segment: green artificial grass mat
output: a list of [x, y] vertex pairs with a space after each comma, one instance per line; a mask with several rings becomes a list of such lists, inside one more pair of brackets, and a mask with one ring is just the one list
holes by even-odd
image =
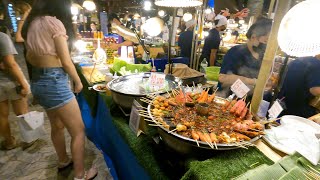
[[225, 179], [229, 179], [234, 178], [248, 171], [249, 170], [254, 168], [263, 164], [267, 164], [269, 165], [274, 163], [264, 155], [264, 154], [254, 147], [250, 147], [249, 149], [238, 149], [219, 152], [213, 157], [209, 159], [203, 161], [193, 160], [189, 160], [187, 164], [189, 169], [182, 178], [184, 180], [191, 179], [196, 180]]

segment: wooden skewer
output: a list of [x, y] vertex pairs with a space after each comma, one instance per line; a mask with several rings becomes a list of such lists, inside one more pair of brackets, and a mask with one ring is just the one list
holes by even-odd
[[167, 133], [171, 133], [177, 130], [176, 128], [172, 130]]
[[[250, 101], [246, 106], [247, 109], [250, 104]], [[250, 105], [250, 107], [251, 107], [251, 106]]]
[[138, 110], [139, 114], [148, 115], [149, 115], [148, 112], [139, 111]]
[[148, 101], [140, 99], [141, 101], [151, 105], [153, 105], [153, 102], [152, 101]]
[[140, 99], [140, 101], [145, 102], [149, 104], [153, 103], [152, 102], [152, 101], [144, 99]]
[[155, 99], [156, 97], [156, 96], [149, 94], [146, 96], [151, 98], [149, 99]]
[[163, 125], [153, 124], [147, 124], [150, 126], [155, 126], [159, 127]]
[[320, 172], [316, 169], [312, 167], [309, 165], [307, 165], [307, 167], [319, 174], [320, 174]]
[[148, 113], [148, 111], [141, 109], [143, 110], [138, 110], [138, 112], [143, 112]]
[[219, 88], [220, 87], [217, 87], [213, 94], [215, 94]]
[[307, 175], [303, 170], [304, 173], [303, 174], [307, 179], [308, 180], [313, 180], [308, 176]]
[[144, 97], [139, 99], [142, 100], [143, 100], [152, 102], [153, 101]]
[[215, 148], [218, 149], [217, 145], [215, 141], [213, 141]]
[[257, 146], [256, 145], [246, 141], [243, 141], [242, 143], [241, 141], [241, 145], [253, 146]]
[[195, 140], [197, 144], [198, 147], [200, 147], [198, 141], [199, 140]]
[[149, 122], [158, 123], [160, 122], [158, 122], [153, 120], [147, 119], [145, 118], [144, 120]]
[[174, 96], [174, 97], [178, 95], [177, 91], [174, 89], [173, 88], [172, 92]]
[[213, 149], [214, 149], [213, 145], [207, 141], [206, 141], [209, 146]]
[[274, 122], [281, 119], [282, 118], [275, 118], [277, 119], [267, 120], [269, 121], [262, 122], [262, 124], [266, 124]]
[[241, 99], [245, 102], [246, 101], [247, 95], [247, 94]]
[[150, 116], [142, 114], [139, 114], [139, 116], [150, 118]]
[[236, 146], [242, 147], [240, 148], [248, 149], [248, 148], [237, 142], [234, 143], [238, 145]]
[[170, 98], [172, 98], [170, 93], [169, 93], [167, 89], [165, 89]]
[[140, 108], [148, 110], [148, 108], [142, 106], [138, 106], [138, 108]]
[[257, 162], [249, 166], [252, 167], [255, 165], [259, 164], [259, 162]]
[[305, 172], [307, 176], [308, 175], [310, 177], [312, 177], [312, 179], [319, 179], [319, 175], [313, 173], [307, 170], [303, 170], [304, 174]]

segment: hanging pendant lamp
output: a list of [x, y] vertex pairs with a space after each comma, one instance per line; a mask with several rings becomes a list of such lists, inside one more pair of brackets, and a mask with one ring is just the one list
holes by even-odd
[[155, 0], [155, 5], [159, 6], [168, 7], [192, 7], [201, 6], [203, 4], [203, 0]]
[[314, 18], [319, 16], [320, 2], [319, 0], [307, 0], [298, 4], [289, 10], [282, 20], [280, 26], [278, 34], [278, 42], [280, 47], [283, 51], [289, 55], [299, 57], [308, 56], [312, 56], [320, 54], [320, 38], [319, 33], [320, 29], [320, 25], [319, 21]]

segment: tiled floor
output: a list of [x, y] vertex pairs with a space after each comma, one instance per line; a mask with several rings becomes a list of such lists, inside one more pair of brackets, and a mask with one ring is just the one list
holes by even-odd
[[[50, 126], [49, 121], [47, 117], [45, 117], [45, 126], [46, 134], [36, 143], [28, 149], [24, 150], [20, 147], [13, 150], [8, 151], [4, 151], [0, 150], [0, 180], [27, 180], [58, 179], [63, 180], [68, 179], [72, 179], [73, 175], [72, 168], [68, 169], [61, 173], [58, 173], [57, 168], [57, 156], [56, 154], [50, 138]], [[93, 164], [99, 169], [99, 173], [95, 180], [106, 179], [112, 179], [112, 177], [100, 151], [88, 140], [86, 140], [85, 165], [87, 169]], [[19, 133], [19, 129], [17, 123], [19, 119], [15, 117], [12, 112], [10, 115], [10, 123], [13, 134], [20, 141]], [[68, 153], [70, 156], [70, 150], [69, 146], [71, 138], [67, 132], [65, 132], [68, 148]], [[35, 110], [42, 111], [42, 107], [36, 106], [29, 110]]]
[[[67, 169], [60, 173], [57, 170], [57, 157], [50, 136], [50, 125], [47, 116], [45, 115], [45, 125], [46, 134], [32, 146], [24, 150], [20, 147], [9, 151], [4, 151], [0, 150], [0, 180], [57, 180], [69, 180], [73, 179], [73, 168]], [[85, 161], [85, 165], [86, 169], [90, 168], [93, 163], [98, 169], [98, 175], [94, 180], [108, 180], [113, 179], [101, 153], [95, 146], [95, 145], [88, 140], [86, 140]], [[17, 119], [11, 110], [9, 117], [12, 133], [19, 142], [20, 140], [19, 133], [19, 129], [17, 124], [18, 118]], [[27, 77], [27, 69], [24, 61], [16, 58], [16, 60]], [[67, 151], [70, 156], [70, 137], [66, 130], [65, 133], [68, 149]], [[30, 111], [34, 110], [43, 111], [43, 109], [39, 106], [30, 107]], [[2, 140], [0, 136], [0, 142]]]

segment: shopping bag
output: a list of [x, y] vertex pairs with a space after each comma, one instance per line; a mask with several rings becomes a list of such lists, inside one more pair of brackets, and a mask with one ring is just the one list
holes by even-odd
[[34, 130], [43, 125], [44, 123], [44, 114], [45, 113], [36, 111], [32, 111], [31, 112], [21, 115], [17, 116], [17, 117], [21, 118], [22, 123], [27, 130]]
[[20, 131], [21, 140], [24, 142], [29, 143], [36, 140], [41, 137], [43, 137], [46, 133], [44, 127], [43, 122], [42, 120], [42, 125], [38, 124], [39, 126], [35, 129], [31, 129], [27, 123], [22, 118], [18, 120], [18, 124]]

